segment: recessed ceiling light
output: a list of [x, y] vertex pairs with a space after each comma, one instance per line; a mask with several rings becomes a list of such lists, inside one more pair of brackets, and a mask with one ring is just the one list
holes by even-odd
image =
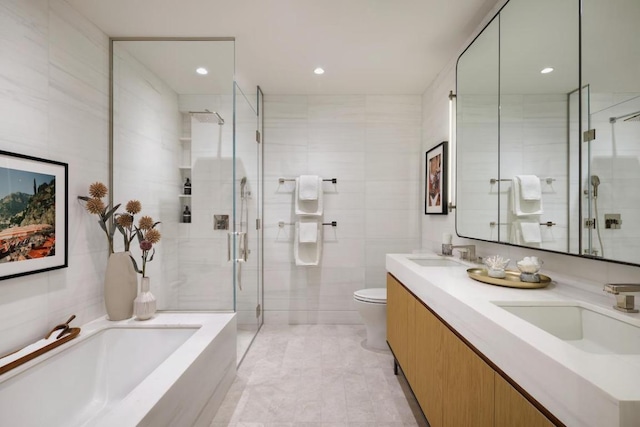
[[203, 67], [200, 67], [196, 69], [196, 72], [201, 75], [205, 75], [208, 74], [208, 70], [207, 69]]
[[314, 73], [318, 75], [324, 74], [324, 72], [325, 72], [323, 68], [319, 67], [318, 66], [315, 70], [314, 68]]
[[540, 72], [543, 74], [547, 74], [552, 72], [553, 70], [554, 72], [554, 68], [550, 67], [547, 67], [543, 69]]

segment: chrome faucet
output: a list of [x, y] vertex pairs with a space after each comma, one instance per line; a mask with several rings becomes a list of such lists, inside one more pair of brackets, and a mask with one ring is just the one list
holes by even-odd
[[460, 253], [460, 258], [463, 260], [472, 261], [470, 262], [475, 262], [477, 258], [476, 255], [476, 246], [474, 245], [454, 245], [453, 244], [452, 249], [459, 249]]
[[605, 284], [603, 290], [616, 296], [616, 305], [612, 306], [617, 310], [628, 313], [636, 313], [640, 311], [635, 308], [635, 296], [623, 294], [629, 292], [640, 292], [640, 284]]

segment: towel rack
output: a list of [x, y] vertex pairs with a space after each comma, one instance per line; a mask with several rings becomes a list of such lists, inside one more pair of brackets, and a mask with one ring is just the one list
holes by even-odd
[[[322, 223], [323, 226], [328, 226], [337, 227], [337, 221], [330, 221], [332, 222]], [[282, 228], [286, 225], [295, 225], [295, 223], [288, 223], [283, 221], [279, 221], [278, 224], [279, 227]]]
[[[295, 181], [295, 178], [282, 178], [282, 177], [278, 179], [279, 184], [284, 184], [285, 181]], [[326, 182], [330, 182], [333, 184], [337, 184], [337, 178], [333, 178], [329, 179], [323, 179], [322, 181]]]
[[[551, 221], [547, 221], [547, 222], [542, 223], [538, 223], [542, 226], [544, 226], [551, 227], [556, 225], [556, 223]], [[494, 227], [497, 225], [510, 225], [510, 223], [500, 223], [493, 221], [489, 223], [490, 227]]]
[[[544, 181], [547, 183], [545, 184], [551, 185], [557, 179], [549, 177], [548, 177], [546, 178], [538, 178], [542, 181]], [[497, 183], [499, 181], [513, 181], [513, 179], [501, 179], [491, 178], [489, 181], [492, 185]]]

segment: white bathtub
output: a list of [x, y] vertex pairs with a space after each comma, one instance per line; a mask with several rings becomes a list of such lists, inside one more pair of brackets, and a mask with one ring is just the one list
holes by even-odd
[[210, 313], [161, 313], [151, 320], [143, 322], [132, 320], [112, 322], [101, 319], [82, 326], [80, 337], [0, 377], [0, 426], [62, 426], [208, 426], [235, 376], [236, 362], [236, 327], [234, 314]]

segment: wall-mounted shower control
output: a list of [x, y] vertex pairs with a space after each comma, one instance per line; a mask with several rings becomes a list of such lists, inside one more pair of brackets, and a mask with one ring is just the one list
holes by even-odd
[[621, 215], [619, 214], [606, 214], [604, 215], [605, 223], [605, 228], [608, 229], [620, 229], [622, 221], [621, 220]]
[[229, 215], [214, 215], [214, 230], [228, 230], [229, 228]]
[[584, 221], [584, 228], [588, 228], [595, 229], [596, 227], [596, 223], [595, 219], [589, 218], [585, 218]]

